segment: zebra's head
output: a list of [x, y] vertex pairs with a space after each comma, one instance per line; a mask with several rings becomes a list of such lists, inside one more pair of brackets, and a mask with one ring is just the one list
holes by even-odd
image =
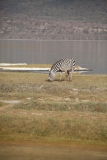
[[51, 69], [49, 72], [49, 78], [48, 79], [49, 81], [53, 81], [55, 76], [55, 74]]

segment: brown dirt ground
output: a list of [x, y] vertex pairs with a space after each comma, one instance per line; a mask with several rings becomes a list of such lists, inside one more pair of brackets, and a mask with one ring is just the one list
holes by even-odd
[[87, 145], [74, 143], [74, 142], [69, 144], [59, 143], [35, 142], [33, 143], [32, 141], [31, 143], [27, 142], [20, 143], [14, 142], [15, 143], [7, 142], [1, 142], [0, 145], [0, 160], [39, 160], [72, 160], [106, 160], [107, 158], [107, 146], [101, 145]]

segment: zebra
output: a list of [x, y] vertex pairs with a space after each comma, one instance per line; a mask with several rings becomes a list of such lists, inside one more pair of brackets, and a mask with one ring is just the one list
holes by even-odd
[[67, 77], [69, 82], [70, 81], [72, 80], [72, 75], [74, 71], [75, 67], [75, 63], [76, 64], [74, 59], [72, 58], [64, 58], [60, 60], [53, 64], [49, 72], [49, 76], [48, 80], [51, 81], [53, 81], [55, 77], [56, 72], [59, 72], [60, 79], [59, 79], [61, 82], [61, 72], [65, 72], [66, 79]]

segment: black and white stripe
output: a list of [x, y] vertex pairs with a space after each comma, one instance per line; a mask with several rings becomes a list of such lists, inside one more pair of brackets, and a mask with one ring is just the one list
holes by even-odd
[[65, 72], [66, 77], [68, 77], [68, 80], [71, 81], [72, 79], [72, 75], [74, 71], [75, 65], [75, 60], [72, 58], [66, 58], [68, 59], [65, 58], [63, 59], [62, 59], [53, 64], [50, 70], [49, 75], [49, 80], [52, 81], [53, 81], [53, 80], [55, 77], [56, 72], [59, 72], [60, 74], [60, 81], [61, 79], [61, 72]]

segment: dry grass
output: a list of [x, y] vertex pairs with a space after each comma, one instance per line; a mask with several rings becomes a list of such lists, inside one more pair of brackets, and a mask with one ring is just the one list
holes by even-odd
[[[57, 76], [55, 82], [47, 82], [48, 75], [44, 74], [26, 73], [6, 73], [1, 72], [0, 75], [0, 123], [1, 121], [0, 129], [0, 133], [1, 139], [7, 139], [17, 140], [15, 139], [27, 140], [31, 139], [34, 140], [38, 138], [48, 138], [53, 139], [73, 140], [101, 142], [107, 143], [107, 95], [107, 76], [101, 75], [84, 75], [74, 74], [73, 81], [69, 82], [63, 80], [59, 83]], [[15, 103], [18, 99], [22, 102]]]

